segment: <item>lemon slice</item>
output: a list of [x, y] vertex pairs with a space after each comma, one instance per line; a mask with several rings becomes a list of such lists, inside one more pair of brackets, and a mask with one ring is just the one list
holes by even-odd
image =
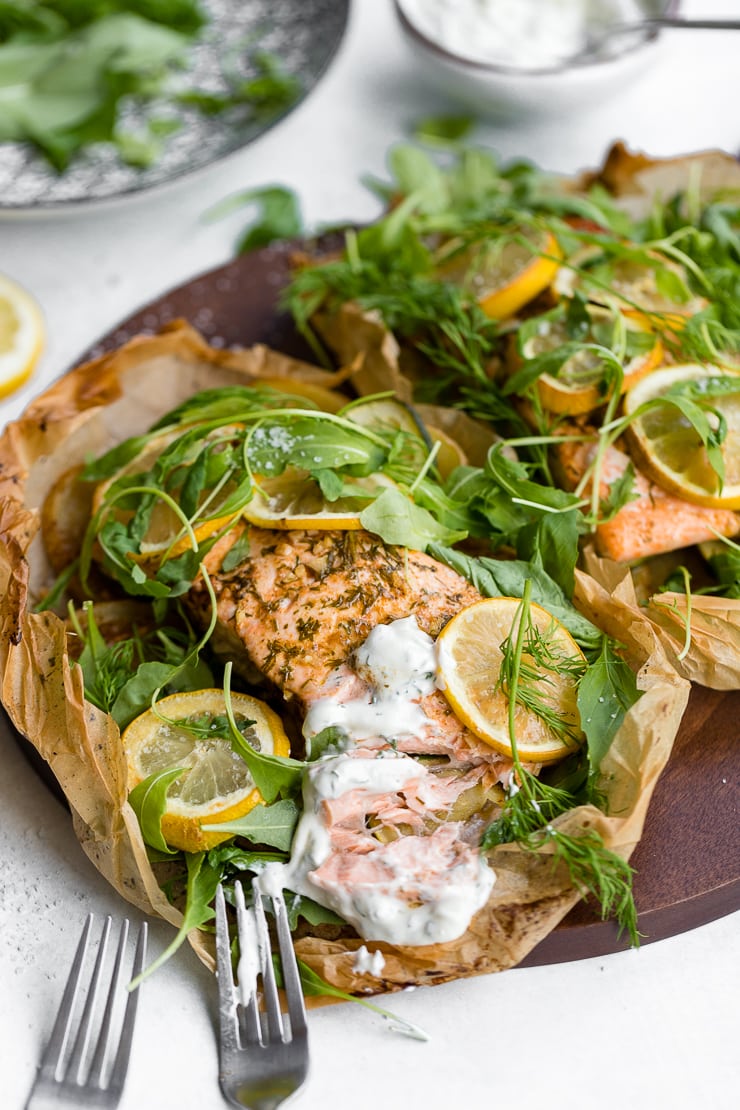
[[[655, 267], [639, 260], [624, 258], [609, 259], [590, 268], [586, 264], [601, 254], [599, 247], [587, 247], [573, 257], [570, 265], [559, 270], [552, 284], [553, 293], [561, 297], [572, 297], [577, 289], [591, 302], [615, 308], [629, 315], [649, 321], [657, 315], [675, 329], [682, 328], [687, 318], [707, 307], [706, 299], [692, 294], [685, 298], [671, 295], [671, 283], [679, 289], [689, 288], [686, 270], [678, 263], [655, 254]], [[662, 281], [658, 275], [661, 270], [667, 279]]]
[[[503, 658], [502, 645], [508, 637], [515, 638], [521, 609], [520, 599], [502, 597], [482, 600], [460, 611], [444, 628], [437, 641], [439, 675], [444, 694], [456, 715], [475, 735], [505, 755], [513, 756], [509, 727], [509, 698], [497, 687]], [[522, 661], [523, 667], [539, 670], [539, 677], [525, 684], [534, 697], [559, 724], [557, 728], [524, 704], [517, 704], [515, 711], [515, 732], [517, 752], [522, 762], [551, 763], [562, 759], [576, 749], [583, 740], [577, 704], [577, 680], [574, 674], [585, 661], [581, 651], [565, 628], [547, 612], [533, 603], [528, 612], [534, 635], [526, 633]], [[542, 666], [539, 652], [535, 655], [537, 641], [546, 646], [550, 662], [547, 668]]]
[[395, 487], [395, 482], [380, 473], [361, 478], [352, 478], [352, 484], [367, 492], [369, 496], [341, 497], [334, 501], [326, 500], [318, 484], [307, 472], [294, 468], [288, 468], [283, 475], [273, 478], [259, 478], [259, 486], [251, 500], [242, 510], [242, 516], [251, 523], [262, 527], [282, 530], [301, 529], [328, 530], [361, 530], [360, 514], [383, 489]]
[[[244, 760], [233, 751], [230, 740], [223, 737], [223, 730], [214, 730], [217, 718], [224, 718], [226, 711], [224, 693], [219, 688], [173, 694], [157, 702], [156, 711], [149, 709], [128, 725], [123, 734], [122, 741], [127, 761], [129, 791], [151, 775], [181, 767], [183, 772], [169, 787], [160, 829], [168, 845], [189, 852], [208, 850], [234, 834], [202, 830], [200, 825], [230, 822], [244, 816], [263, 800]], [[279, 717], [263, 702], [242, 693], [231, 693], [231, 702], [236, 722], [249, 744], [266, 754], [288, 756], [290, 745]]]
[[460, 284], [474, 296], [484, 313], [494, 319], [507, 319], [550, 286], [557, 273], [562, 253], [553, 234], [546, 229], [520, 228], [464, 250], [438, 269], [438, 278]]
[[[158, 500], [152, 510], [147, 530], [139, 545], [139, 551], [131, 554], [135, 562], [142, 562], [164, 555], [173, 558], [192, 548], [192, 541], [177, 513], [163, 500]], [[185, 433], [183, 429], [161, 433], [149, 441], [141, 453], [128, 463], [110, 479], [97, 485], [93, 499], [93, 510], [98, 512], [112, 483], [124, 477], [147, 473], [168, 446]], [[233, 521], [240, 515], [238, 510], [228, 514], [219, 513], [219, 507], [232, 491], [227, 484], [213, 503], [203, 504], [199, 518], [191, 523], [196, 542], [200, 544]], [[229, 425], [221, 428], [211, 429], [193, 444], [193, 457], [210, 443], [216, 452], [241, 430], [242, 425]], [[130, 518], [131, 512], [113, 504], [111, 511], [123, 522]], [[186, 458], [180, 465], [184, 477], [188, 463]], [[142, 486], [148, 483], [142, 478]], [[191, 426], [186, 433], [194, 431]]]
[[[576, 353], [563, 364], [556, 375], [544, 373], [537, 380], [537, 388], [542, 406], [550, 412], [569, 415], [580, 415], [591, 411], [608, 400], [608, 394], [601, 388], [604, 377], [604, 364], [597, 352], [584, 350]], [[651, 330], [643, 319], [623, 318], [628, 332], [653, 337], [650, 345], [625, 361], [623, 368], [622, 393], [661, 363], [664, 353], [663, 343]], [[543, 329], [524, 343], [523, 359], [530, 359], [566, 344], [570, 339], [565, 320], [544, 321]], [[591, 321], [589, 332], [583, 338], [583, 343], [597, 343], [610, 348], [614, 327], [615, 310], [597, 305], [589, 305], [586, 310]], [[516, 350], [510, 361], [514, 369], [521, 365], [522, 357]]]
[[689, 364], [657, 370], [645, 378], [626, 394], [624, 404], [625, 415], [632, 416], [643, 403], [659, 398], [674, 385], [684, 382], [693, 382], [700, 386], [716, 378], [737, 379], [737, 391], [711, 398], [711, 406], [722, 413], [727, 423], [727, 434], [721, 448], [725, 471], [724, 482], [721, 488], [718, 477], [711, 465], [705, 448], [696, 430], [674, 405], [666, 402], [633, 419], [627, 430], [630, 449], [641, 469], [660, 486], [685, 500], [708, 508], [740, 509], [740, 375], [734, 375], [717, 367]]
[[44, 345], [45, 327], [41, 311], [35, 299], [8, 277], [0, 275], [0, 397], [6, 396], [16, 390], [30, 377]]

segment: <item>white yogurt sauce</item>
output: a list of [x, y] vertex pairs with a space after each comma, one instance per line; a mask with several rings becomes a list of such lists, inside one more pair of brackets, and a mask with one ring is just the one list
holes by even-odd
[[405, 15], [418, 30], [447, 50], [476, 62], [534, 69], [554, 66], [574, 56], [586, 46], [588, 31], [616, 23], [638, 21], [645, 16], [636, 0], [399, 0]]
[[368, 689], [359, 696], [345, 701], [341, 700], [341, 685], [329, 696], [318, 699], [310, 706], [304, 722], [303, 734], [308, 739], [330, 726], [339, 727], [355, 742], [376, 738], [390, 740], [405, 736], [419, 735], [426, 727], [433, 727], [417, 700], [433, 691], [435, 687], [437, 665], [434, 640], [418, 627], [415, 617], [411, 616], [374, 628], [355, 655], [357, 673], [368, 682]]
[[383, 952], [378, 949], [371, 953], [368, 949], [366, 945], [363, 945], [357, 949], [353, 963], [353, 971], [358, 974], [365, 974], [380, 978], [385, 965], [385, 958]]

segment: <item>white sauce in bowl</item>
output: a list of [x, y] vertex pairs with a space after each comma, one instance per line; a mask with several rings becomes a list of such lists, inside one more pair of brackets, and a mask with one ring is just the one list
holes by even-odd
[[[646, 15], [636, 0], [399, 0], [399, 6], [408, 20], [420, 33], [450, 52], [474, 62], [524, 69], [540, 69], [559, 66], [586, 48], [588, 33], [617, 23], [638, 21]], [[605, 46], [601, 57], [609, 50]]]

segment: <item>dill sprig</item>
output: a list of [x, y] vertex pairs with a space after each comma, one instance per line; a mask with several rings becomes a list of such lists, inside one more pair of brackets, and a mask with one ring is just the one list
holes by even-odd
[[[631, 883], [633, 871], [627, 862], [606, 847], [600, 834], [594, 829], [585, 829], [574, 836], [559, 829], [552, 822], [579, 804], [579, 799], [567, 789], [546, 783], [522, 765], [518, 752], [515, 725], [516, 704], [529, 706], [522, 696], [528, 700], [529, 668], [522, 665], [523, 656], [532, 639], [527, 629], [531, 629], [530, 610], [531, 582], [527, 581], [524, 588], [515, 635], [507, 639], [502, 647], [504, 657], [502, 667], [505, 672], [504, 686], [509, 699], [509, 732], [513, 764], [508, 791], [500, 816], [487, 830], [482, 843], [483, 848], [491, 848], [502, 843], [515, 842], [528, 851], [537, 852], [548, 845], [553, 854], [553, 865], [564, 864], [576, 889], [595, 898], [603, 919], [615, 916], [621, 932], [626, 930], [633, 946], [640, 943]], [[543, 653], [540, 645], [541, 657], [553, 662], [554, 656]]]
[[512, 645], [511, 635], [502, 644], [503, 657], [496, 687], [509, 696], [509, 704], [519, 704], [542, 720], [550, 732], [565, 742], [576, 743], [578, 734], [573, 725], [562, 718], [556, 706], [546, 699], [546, 687], [555, 687], [554, 676], [563, 674], [578, 680], [585, 670], [585, 660], [578, 655], [567, 655], [553, 638], [555, 622], [545, 631], [538, 629], [530, 619], [530, 610], [528, 604], [517, 630], [517, 646]]

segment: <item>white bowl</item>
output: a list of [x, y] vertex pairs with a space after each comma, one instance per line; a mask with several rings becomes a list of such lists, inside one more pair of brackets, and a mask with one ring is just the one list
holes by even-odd
[[[523, 68], [474, 60], [452, 51], [433, 39], [414, 23], [404, 9], [403, 0], [393, 0], [396, 14], [407, 46], [427, 79], [459, 103], [479, 115], [499, 119], [558, 114], [573, 109], [584, 109], [631, 85], [655, 64], [654, 55], [662, 44], [658, 30], [647, 30], [641, 35], [623, 39], [623, 48], [613, 54], [590, 61], [564, 63], [540, 68]], [[681, 0], [647, 0], [643, 5], [649, 15], [677, 15]]]

